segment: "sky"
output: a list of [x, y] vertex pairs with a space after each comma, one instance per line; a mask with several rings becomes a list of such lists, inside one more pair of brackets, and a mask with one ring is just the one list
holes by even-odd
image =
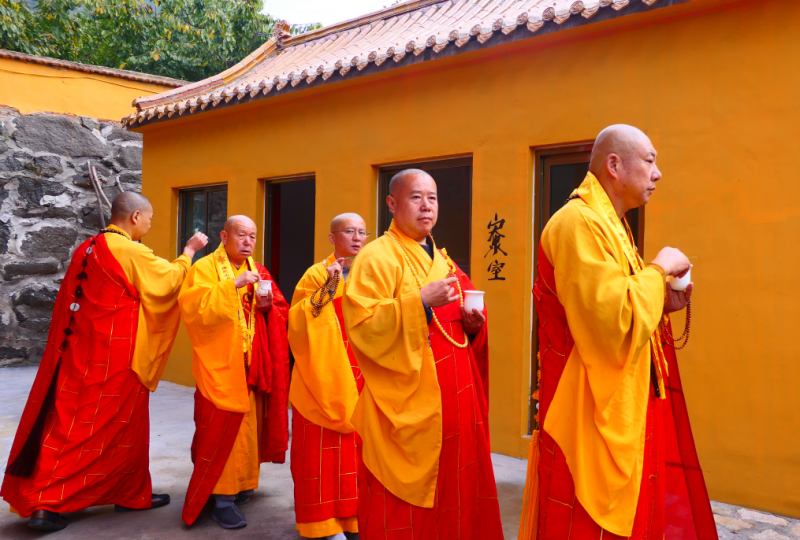
[[394, 4], [396, 0], [264, 0], [264, 7], [263, 12], [287, 21], [291, 24], [321, 23], [325, 26], [340, 22], [379, 10]]

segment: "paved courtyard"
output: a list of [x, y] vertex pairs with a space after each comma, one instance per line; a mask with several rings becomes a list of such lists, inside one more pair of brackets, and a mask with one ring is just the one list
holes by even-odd
[[[248, 519], [248, 527], [235, 531], [225, 531], [210, 520], [210, 511], [206, 510], [191, 529], [182, 524], [180, 515], [186, 488], [192, 469], [189, 453], [193, 432], [193, 389], [162, 382], [157, 392], [151, 395], [151, 472], [154, 492], [171, 494], [172, 503], [164, 508], [142, 512], [115, 514], [112, 507], [98, 507], [70, 515], [68, 528], [56, 534], [56, 538], [131, 539], [246, 539], [281, 540], [299, 538], [294, 526], [293, 487], [288, 463], [280, 465], [264, 464], [261, 468], [260, 488], [243, 509]], [[720, 539], [793, 540], [800, 538], [800, 521], [713, 502]], [[37, 368], [33, 367], [0, 368], [0, 471], [4, 471], [13, 437]], [[493, 459], [504, 528], [505, 538], [511, 540], [517, 535], [527, 465], [526, 461], [494, 454]], [[27, 528], [25, 521], [10, 513], [6, 501], [0, 501], [0, 539], [42, 538], [42, 534]]]

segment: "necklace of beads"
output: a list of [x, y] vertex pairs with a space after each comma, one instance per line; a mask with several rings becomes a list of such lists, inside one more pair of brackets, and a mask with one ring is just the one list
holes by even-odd
[[[335, 271], [332, 279], [329, 275], [324, 284], [311, 295], [312, 311], [312, 316], [317, 317], [321, 314], [322, 308], [333, 300], [340, 280], [340, 275], [338, 271]], [[319, 294], [319, 297], [315, 299], [316, 294]]]
[[[662, 320], [661, 326], [662, 332], [670, 338], [670, 341], [666, 341], [667, 345], [677, 350], [685, 348], [688, 343], [690, 331], [691, 319], [691, 302], [688, 302], [686, 308], [686, 321], [684, 330], [680, 337], [676, 338], [672, 335], [665, 323]], [[676, 345], [680, 340], [684, 340], [682, 344]]]
[[[431, 309], [432, 316], [433, 320], [445, 338], [453, 345], [458, 348], [465, 349], [469, 344], [469, 338], [465, 336], [465, 341], [463, 344], [458, 342], [449, 335], [447, 333], [438, 318], [435, 312]], [[406, 251], [397, 239], [388, 231], [385, 233], [393, 239], [400, 249], [405, 261], [411, 269], [419, 288], [423, 288], [423, 283]], [[459, 281], [455, 281], [459, 292], [460, 305], [463, 308], [464, 303], [464, 295]]]

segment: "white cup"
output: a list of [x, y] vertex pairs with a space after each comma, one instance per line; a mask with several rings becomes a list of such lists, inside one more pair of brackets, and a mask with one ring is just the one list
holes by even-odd
[[484, 297], [485, 291], [480, 291], [471, 290], [467, 291], [464, 291], [464, 308], [467, 313], [471, 314], [475, 308], [481, 312], [484, 308]]
[[262, 296], [267, 296], [271, 292], [272, 286], [272, 280], [260, 280], [258, 283], [257, 295]]
[[684, 291], [688, 286], [691, 282], [691, 265], [690, 268], [683, 277], [680, 278], [672, 276], [667, 276], [667, 281], [669, 284], [671, 289], [677, 291]]

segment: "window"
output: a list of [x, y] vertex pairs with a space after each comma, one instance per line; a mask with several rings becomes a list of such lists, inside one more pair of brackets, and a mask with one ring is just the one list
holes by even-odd
[[268, 181], [266, 188], [266, 223], [264, 239], [264, 261], [277, 285], [286, 298], [290, 301], [297, 284], [308, 268], [314, 264], [315, 218], [315, 178], [311, 176]]
[[[580, 185], [589, 170], [589, 164], [592, 144], [545, 150], [536, 153], [537, 172], [535, 190], [535, 225], [534, 274], [536, 269], [539, 241], [544, 227], [549, 220], [566, 202], [572, 191]], [[644, 227], [644, 206], [630, 211], [626, 215], [639, 253], [643, 255]], [[531, 393], [536, 389], [538, 363], [536, 354], [538, 350], [538, 327], [536, 309], [533, 310]], [[536, 411], [536, 401], [531, 398], [529, 412], [529, 433], [538, 428], [534, 418]]]
[[181, 253], [188, 239], [197, 232], [202, 232], [208, 236], [208, 244], [204, 249], [196, 253], [193, 260], [195, 262], [204, 256], [214, 252], [220, 244], [220, 235], [227, 217], [227, 186], [219, 185], [181, 191], [179, 195], [179, 232], [178, 253]]
[[466, 274], [470, 276], [471, 210], [471, 195], [472, 161], [471, 157], [433, 162], [409, 164], [389, 167], [381, 169], [379, 177], [379, 225], [378, 230], [379, 236], [388, 230], [392, 217], [384, 201], [389, 192], [389, 183], [393, 175], [402, 170], [409, 168], [422, 169], [433, 177], [437, 185], [439, 204], [438, 220], [432, 232], [438, 247], [445, 247], [449, 256]]

